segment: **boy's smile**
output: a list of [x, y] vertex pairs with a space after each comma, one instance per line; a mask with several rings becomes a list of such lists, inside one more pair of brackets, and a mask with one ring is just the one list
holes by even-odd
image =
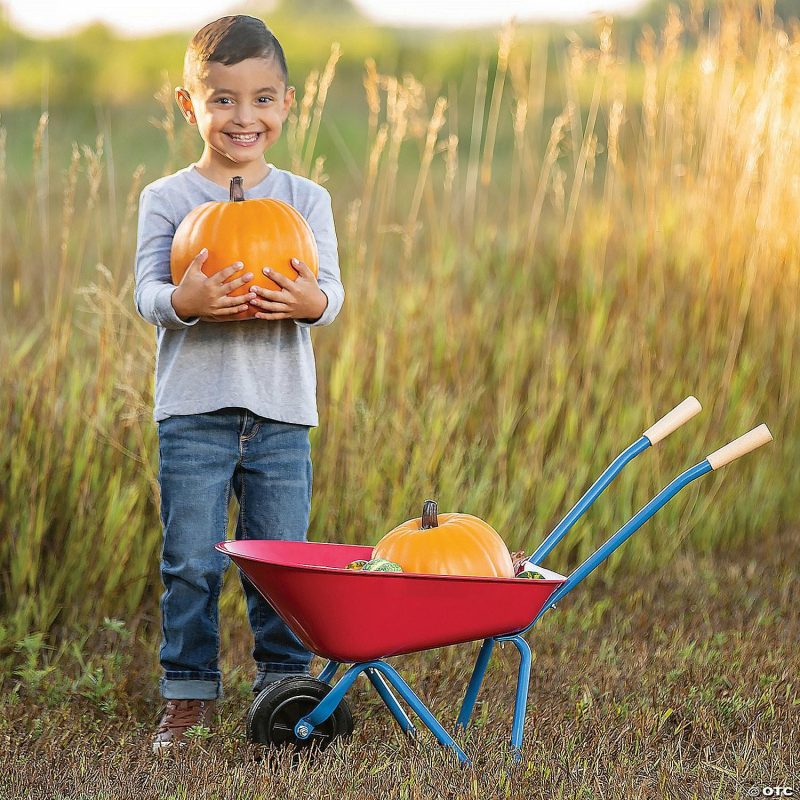
[[274, 59], [248, 58], [232, 66], [210, 61], [204, 75], [190, 89], [180, 88], [176, 91], [176, 99], [188, 122], [196, 125], [206, 147], [196, 166], [209, 177], [225, 185], [231, 176], [238, 174], [244, 176], [246, 184], [252, 185], [266, 176], [263, 153], [278, 140], [294, 98], [294, 88], [286, 86], [280, 69]]

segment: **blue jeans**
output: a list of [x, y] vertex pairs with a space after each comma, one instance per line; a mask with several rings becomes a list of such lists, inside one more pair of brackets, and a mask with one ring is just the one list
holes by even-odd
[[[158, 423], [163, 544], [161, 571], [164, 592], [161, 598], [162, 640], [159, 659], [164, 672], [159, 688], [166, 699], [214, 699], [222, 695], [221, 676], [218, 666], [219, 643], [218, 600], [230, 559], [214, 549], [214, 544], [226, 538], [231, 486], [240, 504], [235, 539], [262, 539], [305, 540], [309, 521], [312, 478], [308, 427], [264, 419], [243, 408], [225, 408], [209, 413], [170, 416]], [[254, 692], [277, 675], [307, 671], [311, 655], [250, 582], [240, 573], [254, 640], [253, 655], [258, 669]]]

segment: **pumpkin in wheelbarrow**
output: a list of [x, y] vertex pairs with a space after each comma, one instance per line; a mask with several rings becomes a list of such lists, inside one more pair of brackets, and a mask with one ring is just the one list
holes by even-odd
[[404, 573], [439, 574], [443, 575], [514, 578], [514, 569], [510, 553], [502, 538], [490, 525], [479, 518], [468, 514], [456, 513], [438, 514], [437, 502], [430, 500], [424, 502], [422, 517], [407, 521], [386, 534], [375, 547], [372, 554], [373, 559], [385, 559], [400, 565]]

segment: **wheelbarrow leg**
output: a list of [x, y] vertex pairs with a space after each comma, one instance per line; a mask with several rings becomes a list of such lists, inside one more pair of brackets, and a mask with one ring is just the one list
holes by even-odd
[[397, 700], [381, 674], [374, 669], [368, 667], [365, 671], [368, 678], [404, 732], [411, 736], [415, 736], [417, 732], [415, 727]]
[[453, 749], [461, 762], [467, 765], [471, 764], [470, 760], [434, 716], [405, 682], [393, 667], [380, 660], [357, 663], [350, 667], [330, 691], [310, 713], [300, 719], [295, 725], [294, 732], [298, 739], [307, 739], [312, 734], [314, 727], [324, 721], [331, 715], [359, 674], [367, 670], [373, 670], [386, 679], [409, 705], [434, 735], [440, 743]]
[[492, 653], [495, 641], [492, 637], [484, 640], [473, 670], [455, 727], [464, 730], [469, 723], [482, 682]]
[[[380, 673], [368, 667], [364, 672], [404, 732], [412, 736], [416, 734], [416, 729], [405, 712], [396, 699]], [[317, 679], [329, 684], [342, 664], [330, 660]]]
[[341, 665], [340, 663], [331, 660], [318, 676], [318, 680], [329, 684]]
[[513, 636], [503, 641], [511, 641], [516, 647], [520, 654], [520, 659], [511, 740], [514, 761], [520, 761], [527, 701], [531, 669], [531, 650], [527, 642], [520, 636]]
[[471, 761], [461, 749], [442, 725], [413, 691], [394, 668], [382, 661], [374, 661], [368, 665], [381, 673], [408, 704], [441, 744], [450, 748], [455, 752], [460, 762], [466, 765], [470, 765]]

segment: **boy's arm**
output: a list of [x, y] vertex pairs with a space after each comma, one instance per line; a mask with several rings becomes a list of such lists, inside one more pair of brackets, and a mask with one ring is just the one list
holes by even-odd
[[188, 328], [197, 323], [199, 316], [184, 320], [178, 316], [171, 302], [173, 292], [177, 287], [173, 284], [170, 269], [170, 252], [176, 226], [172, 219], [172, 210], [166, 200], [160, 197], [146, 187], [140, 196], [135, 276], [134, 298], [137, 311], [147, 322], [160, 327], [177, 330]]
[[306, 218], [315, 236], [319, 257], [319, 272], [317, 279], [319, 287], [327, 297], [327, 306], [321, 316], [315, 320], [295, 320], [296, 324], [305, 327], [326, 325], [331, 323], [337, 316], [343, 304], [345, 294], [340, 275], [337, 244], [330, 194], [324, 188], [320, 187], [307, 213]]

